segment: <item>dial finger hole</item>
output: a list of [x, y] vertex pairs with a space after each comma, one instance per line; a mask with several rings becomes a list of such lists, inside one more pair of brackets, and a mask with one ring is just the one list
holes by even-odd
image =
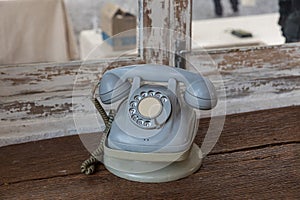
[[138, 126], [139, 125], [143, 125], [144, 123], [144, 121], [140, 119], [138, 120], [137, 121]]
[[137, 95], [134, 97], [135, 100], [140, 101], [141, 100], [141, 96]]
[[149, 93], [149, 96], [155, 96], [155, 92], [151, 90], [147, 93]]
[[131, 117], [133, 121], [137, 121], [138, 120], [138, 116], [136, 115], [135, 115], [131, 116]]
[[131, 103], [130, 101], [130, 107], [136, 107], [137, 106], [137, 102], [132, 101]]
[[141, 95], [143, 97], [147, 97], [148, 95], [148, 93], [146, 92], [141, 92], [140, 96]]
[[144, 126], [149, 127], [151, 126], [151, 122], [149, 121], [145, 121], [144, 124]]
[[168, 101], [168, 98], [164, 96], [161, 98], [161, 100], [164, 104], [165, 103]]
[[134, 109], [129, 109], [130, 114], [132, 115], [136, 113], [136, 110]]
[[156, 97], [161, 98], [162, 96], [163, 95], [159, 92], [156, 92], [155, 95]]

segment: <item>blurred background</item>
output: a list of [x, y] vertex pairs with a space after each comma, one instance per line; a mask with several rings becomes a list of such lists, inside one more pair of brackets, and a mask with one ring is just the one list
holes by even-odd
[[[109, 10], [116, 13], [120, 11], [132, 14], [133, 16], [137, 16], [138, 6], [138, 0], [31, 0], [25, 1], [21, 0], [7, 1], [0, 0], [0, 26], [2, 31], [0, 33], [0, 65], [22, 63], [53, 62], [66, 62], [72, 60], [101, 59], [102, 58], [119, 56], [124, 51], [132, 50], [130, 54], [132, 55], [136, 54], [136, 43], [135, 30], [129, 36], [112, 39], [114, 35], [118, 34], [118, 30], [111, 31], [110, 28], [114, 22], [113, 13], [108, 13]], [[285, 43], [285, 39], [282, 35], [281, 28], [278, 24], [279, 16], [279, 0], [241, 0], [234, 10], [231, 3], [238, 0], [193, 0], [193, 15], [192, 31], [193, 49], [203, 48], [208, 49], [228, 48], [263, 45], [276, 45]], [[113, 3], [116, 7], [111, 7], [108, 9], [105, 6], [109, 3]], [[113, 46], [119, 42], [124, 42], [125, 46]], [[125, 21], [118, 24], [126, 27]], [[103, 17], [103, 12], [105, 14], [107, 18]], [[134, 24], [129, 27], [137, 27]]]
[[[137, 13], [137, 0], [65, 0], [67, 6], [71, 17], [74, 24], [76, 34], [79, 34], [80, 31], [87, 29], [91, 29], [93, 25], [93, 21], [96, 16], [101, 24], [100, 10], [103, 5], [108, 2], [112, 2], [120, 5], [127, 10], [135, 14]], [[240, 1], [240, 11], [238, 15], [239, 16], [255, 15], [273, 13], [277, 13], [279, 9], [278, 6], [278, 0], [257, 0], [252, 4], [243, 5]], [[193, 0], [193, 20], [199, 20], [217, 18], [214, 12], [214, 5], [213, 0]], [[232, 17], [230, 1], [228, 0], [222, 0], [223, 7], [224, 11], [224, 17]]]

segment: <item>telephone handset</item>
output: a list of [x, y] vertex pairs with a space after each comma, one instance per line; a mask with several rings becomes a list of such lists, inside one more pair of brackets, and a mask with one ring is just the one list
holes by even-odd
[[217, 98], [215, 89], [212, 83], [207, 79], [197, 74], [178, 68], [171, 68], [167, 66], [150, 64], [144, 64], [146, 65], [129, 66], [112, 70], [105, 73], [102, 78], [99, 90], [100, 94], [101, 101], [105, 104], [109, 104], [117, 101], [128, 95], [131, 89], [131, 85], [128, 80], [129, 78], [140, 77], [145, 81], [162, 82], [168, 82], [168, 80], [173, 79], [179, 82], [183, 82], [187, 88], [184, 97], [187, 103], [191, 106], [197, 109], [201, 109], [206, 110], [213, 108], [217, 102]]
[[[198, 129], [198, 121], [194, 109], [206, 110], [211, 109], [217, 105], [217, 98], [216, 91], [212, 83], [207, 79], [197, 74], [181, 69], [162, 65], [148, 64], [123, 67], [107, 71], [103, 76], [100, 82], [99, 91], [99, 96], [103, 104], [111, 104], [120, 101], [114, 120], [111, 125], [110, 131], [104, 144], [104, 150], [103, 161], [107, 169], [118, 176], [131, 180], [146, 182], [162, 182], [174, 180], [187, 176], [197, 170], [201, 164], [201, 151], [197, 145], [193, 144], [193, 141]], [[182, 96], [179, 83], [183, 83], [185, 87], [184, 92]]]

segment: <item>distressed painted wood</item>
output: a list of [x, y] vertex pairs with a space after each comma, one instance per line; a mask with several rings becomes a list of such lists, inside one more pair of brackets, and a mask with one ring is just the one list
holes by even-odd
[[[139, 59], [130, 59], [119, 63], [112, 61], [103, 62], [87, 63], [80, 68], [82, 63], [6, 66], [0, 67], [0, 128], [0, 146], [68, 135], [78, 134], [78, 128], [74, 122], [74, 114], [79, 122], [80, 133], [98, 132], [100, 128], [96, 122], [95, 111], [89, 99], [92, 89], [107, 66], [114, 67], [143, 62]], [[295, 105], [299, 105], [300, 94], [299, 90], [300, 78], [300, 52], [298, 43], [293, 45], [269, 47], [252, 48], [237, 50], [225, 50], [208, 52], [210, 56], [218, 67], [214, 67], [211, 61], [203, 58], [203, 52], [194, 52], [189, 56], [192, 63], [201, 66], [201, 73], [211, 79], [216, 86], [220, 97], [219, 103], [226, 102], [227, 109], [225, 113], [229, 114], [268, 109]], [[222, 76], [224, 88], [217, 78], [218, 70]], [[224, 89], [227, 96], [222, 96]]]
[[[168, 199], [205, 198], [222, 199], [226, 198], [269, 199], [296, 199], [300, 197], [299, 188], [299, 171], [300, 159], [299, 155], [300, 147], [300, 126], [297, 122], [300, 106], [235, 114], [227, 117], [224, 131], [214, 150], [204, 160], [201, 169], [191, 176], [174, 182], [159, 184], [144, 184], [123, 180], [111, 174], [102, 166], [98, 167], [98, 172], [90, 177], [79, 173], [79, 165], [88, 155], [78, 136], [65, 137], [4, 147], [0, 147], [0, 194], [3, 199], [21, 199], [36, 198], [40, 199], [67, 198], [81, 198], [98, 199], [100, 195], [102, 199], [123, 198], [159, 198]], [[202, 122], [203, 127], [208, 125], [208, 120]], [[198, 136], [195, 142], [200, 144], [201, 140]], [[273, 121], [280, 122], [274, 125]]]
[[223, 89], [226, 91], [226, 96], [220, 96], [225, 94], [220, 91], [219, 92], [219, 97], [227, 102], [227, 113], [233, 113], [244, 112], [254, 110], [282, 107], [292, 105], [300, 105], [300, 44], [281, 46], [259, 47], [221, 50], [205, 52], [199, 51], [195, 51], [188, 55], [189, 62], [196, 66], [199, 66], [199, 70], [203, 75], [207, 76], [213, 81], [219, 90]]
[[146, 63], [153, 63], [164, 64], [174, 66], [175, 53], [179, 50], [191, 50], [191, 38], [192, 6], [192, 0], [140, 0], [139, 6], [142, 13], [140, 13], [141, 17], [139, 27], [143, 29], [140, 40], [141, 40], [141, 48], [144, 50], [142, 55]]
[[[64, 64], [42, 64], [28, 65], [6, 66], [0, 66], [0, 109], [1, 113], [0, 120], [0, 146], [18, 143], [69, 135], [77, 134], [77, 130], [74, 121], [73, 115], [78, 111], [84, 122], [94, 117], [86, 117], [93, 108], [90, 102], [90, 95], [94, 86], [99, 80], [103, 72], [108, 69], [126, 65], [142, 63], [139, 58], [129, 58], [122, 61], [110, 60], [94, 62], [75, 62]], [[91, 127], [87, 130], [83, 129], [82, 132], [90, 132], [95, 131], [95, 127]]]
[[[87, 88], [90, 83], [100, 78], [103, 71], [112, 68], [133, 64], [144, 63], [140, 58], [123, 58], [118, 60], [110, 59], [99, 61], [70, 62], [68, 63], [30, 64], [7, 66], [0, 66], [0, 97], [7, 97], [15, 95], [29, 95], [49, 92], [68, 91], [72, 91], [75, 83], [78, 89], [81, 87], [83, 89]], [[88, 81], [84, 79], [88, 77]]]

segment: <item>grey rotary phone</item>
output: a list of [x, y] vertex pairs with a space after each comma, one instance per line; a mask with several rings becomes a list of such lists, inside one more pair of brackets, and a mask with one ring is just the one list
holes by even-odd
[[[217, 97], [215, 89], [212, 83], [207, 79], [197, 74], [181, 69], [167, 66], [150, 64], [144, 65], [138, 65], [122, 67], [108, 71], [102, 77], [99, 88], [99, 96], [103, 104], [111, 104], [117, 102], [121, 102], [118, 107], [115, 117], [111, 124], [110, 131], [103, 145], [103, 162], [107, 169], [117, 176], [131, 180], [143, 182], [163, 182], [175, 180], [189, 175], [195, 171], [200, 167], [202, 155], [198, 145], [192, 144], [198, 128], [198, 121], [194, 109], [206, 110], [211, 109], [217, 104]], [[183, 89], [185, 94], [181, 94]]]

